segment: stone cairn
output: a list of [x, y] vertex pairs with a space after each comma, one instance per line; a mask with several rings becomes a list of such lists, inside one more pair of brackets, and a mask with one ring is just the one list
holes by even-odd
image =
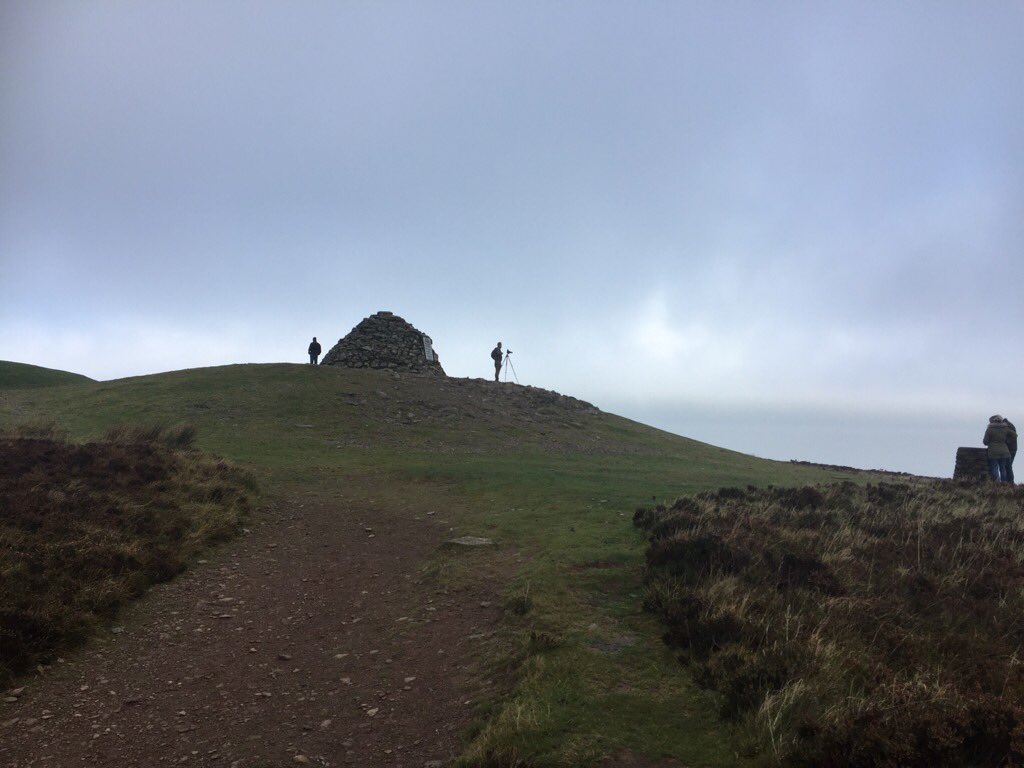
[[990, 477], [987, 459], [987, 449], [975, 447], [960, 447], [957, 449], [953, 480], [986, 480]]
[[432, 345], [432, 340], [403, 319], [388, 311], [381, 311], [361, 321], [324, 356], [321, 365], [336, 365], [354, 368], [388, 369], [398, 371], [409, 371], [438, 376], [446, 376]]

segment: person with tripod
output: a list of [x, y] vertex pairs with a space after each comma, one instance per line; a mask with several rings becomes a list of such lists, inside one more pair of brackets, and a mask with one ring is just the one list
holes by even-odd
[[495, 370], [494, 377], [495, 382], [499, 382], [499, 375], [501, 370], [503, 357], [502, 350], [502, 342], [498, 341], [491, 353], [491, 357], [494, 363]]

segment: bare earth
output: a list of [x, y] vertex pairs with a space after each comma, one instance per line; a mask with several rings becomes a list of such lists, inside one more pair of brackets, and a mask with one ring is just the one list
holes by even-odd
[[177, 764], [247, 768], [300, 765], [441, 766], [460, 752], [475, 698], [489, 687], [474, 666], [475, 649], [499, 619], [493, 579], [483, 578], [471, 589], [455, 594], [421, 579], [421, 567], [450, 532], [432, 516], [417, 521], [380, 510], [344, 509], [314, 498], [263, 509], [249, 533], [223, 546], [184, 575], [156, 589], [122, 616], [117, 625], [83, 648], [2, 696], [17, 701], [0, 701], [0, 767], [15, 768], [30, 766], [148, 766]]

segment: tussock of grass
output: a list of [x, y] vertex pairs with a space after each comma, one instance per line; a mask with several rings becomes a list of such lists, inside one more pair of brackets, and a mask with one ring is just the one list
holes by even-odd
[[966, 486], [948, 483], [890, 484], [862, 487], [850, 483], [786, 490], [729, 489], [681, 499], [670, 509], [638, 510], [634, 521], [651, 533], [645, 606], [660, 615], [667, 626], [665, 641], [677, 649], [699, 683], [723, 693], [722, 715], [742, 723], [753, 736], [753, 747], [782, 764], [850, 766], [1021, 765], [1024, 761], [1024, 539], [1024, 489], [996, 485]]
[[198, 432], [192, 424], [180, 424], [169, 427], [162, 425], [148, 425], [122, 424], [108, 429], [103, 438], [103, 442], [126, 444], [155, 444], [174, 449], [184, 449], [193, 447]]
[[249, 507], [249, 494], [255, 489], [249, 476], [227, 463], [192, 452], [173, 450], [190, 430], [126, 429], [101, 442], [78, 445], [49, 437], [0, 437], [0, 683], [86, 638], [98, 622], [111, 619], [125, 602], [143, 593], [153, 583], [168, 579], [183, 569], [190, 556], [236, 532]]

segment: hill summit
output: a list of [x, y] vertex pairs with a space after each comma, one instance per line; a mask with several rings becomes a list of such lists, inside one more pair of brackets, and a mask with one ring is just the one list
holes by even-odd
[[321, 364], [360, 368], [403, 370], [442, 376], [446, 375], [433, 348], [431, 339], [402, 318], [387, 311], [381, 311], [364, 319], [357, 325], [326, 354]]

